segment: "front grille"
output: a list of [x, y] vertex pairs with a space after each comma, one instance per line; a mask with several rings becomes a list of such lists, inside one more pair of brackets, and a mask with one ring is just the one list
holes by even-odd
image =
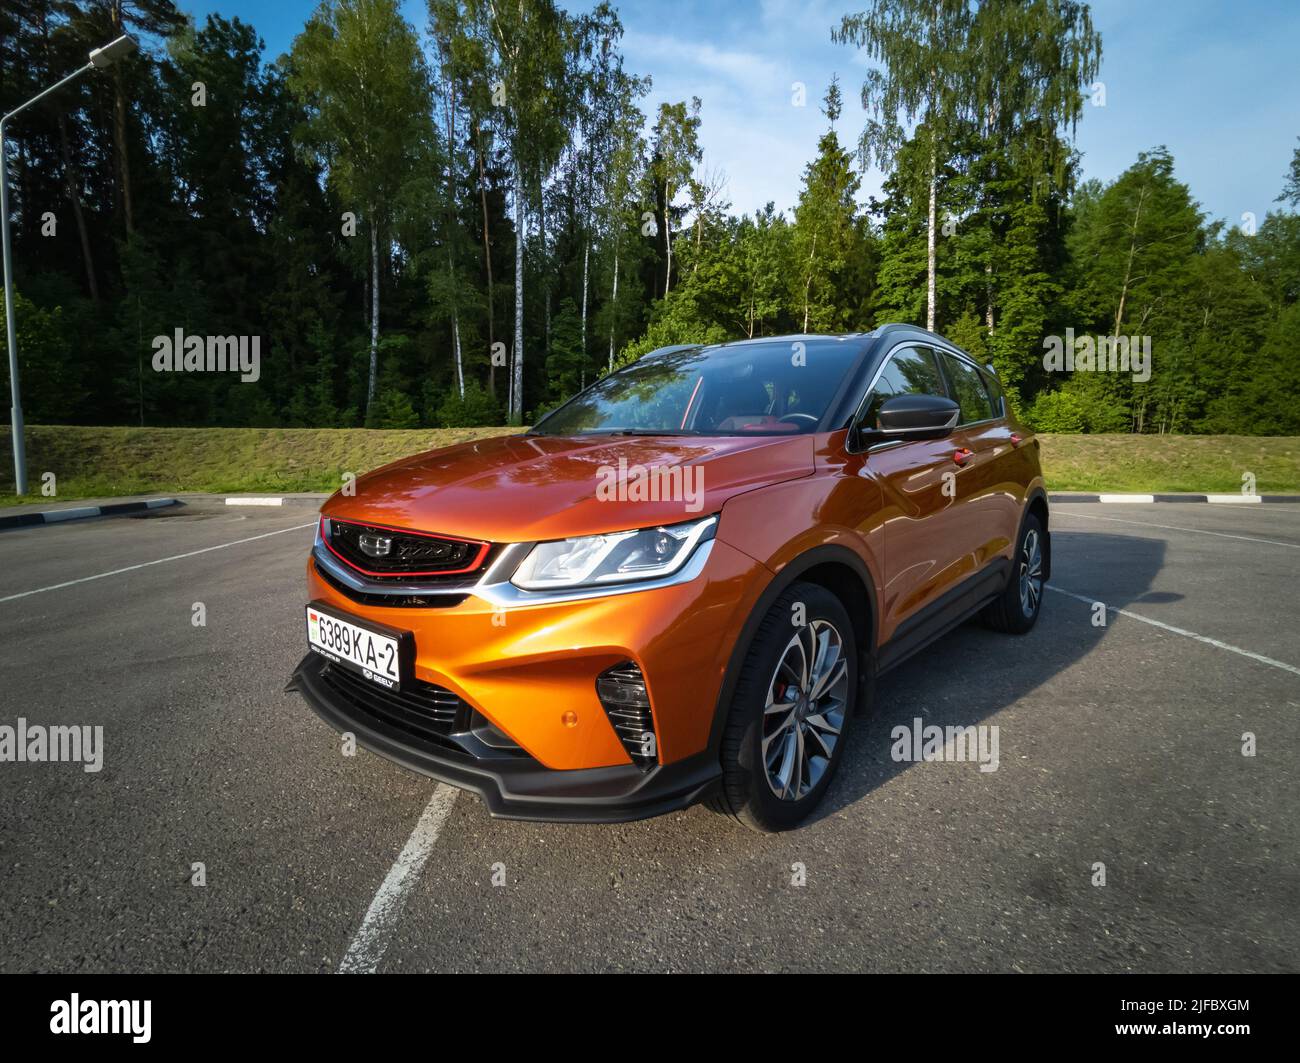
[[455, 749], [461, 748], [448, 736], [468, 728], [471, 709], [467, 704], [449, 689], [419, 680], [406, 680], [399, 691], [389, 690], [349, 670], [327, 661], [319, 672], [322, 680], [354, 709], [413, 736]]
[[596, 687], [598, 696], [610, 722], [633, 762], [644, 771], [658, 763], [657, 738], [643, 674], [634, 662], [628, 661], [608, 669], [597, 678]]
[[[321, 579], [340, 593], [358, 603], [375, 606], [399, 608], [439, 608], [455, 606], [466, 600], [469, 594], [450, 594], [444, 593], [428, 595], [406, 594], [383, 594], [356, 590], [339, 580], [320, 563], [313, 558], [314, 571]], [[460, 577], [443, 577], [449, 581]]]
[[486, 543], [449, 537], [405, 531], [367, 524], [326, 518], [323, 532], [329, 547], [347, 563], [361, 571], [382, 578], [408, 578], [419, 575], [432, 576], [454, 575], [479, 568], [485, 559], [489, 549]]

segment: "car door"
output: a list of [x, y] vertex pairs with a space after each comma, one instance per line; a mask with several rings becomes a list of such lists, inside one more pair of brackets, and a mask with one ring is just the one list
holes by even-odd
[[[954, 586], [961, 576], [964, 551], [960, 512], [955, 505], [954, 442], [948, 439], [895, 441], [868, 447], [860, 474], [874, 481], [881, 491], [884, 506], [878, 517], [884, 528], [884, 584], [880, 610], [879, 640], [886, 641], [904, 624]], [[865, 428], [875, 428], [875, 413], [886, 399], [905, 394], [948, 394], [934, 351], [927, 345], [907, 343], [890, 352], [863, 402], [858, 422]]]
[[990, 379], [990, 374], [976, 366], [974, 362], [951, 351], [939, 350], [938, 355], [950, 398], [960, 406], [959, 423], [950, 441], [955, 465], [955, 502], [963, 513], [959, 531], [963, 570], [968, 574], [979, 571], [998, 558], [1007, 556], [1018, 530], [1022, 489], [1016, 485], [1017, 465], [1013, 453], [1020, 440], [1013, 432], [1005, 415], [1005, 401], [1000, 390]]

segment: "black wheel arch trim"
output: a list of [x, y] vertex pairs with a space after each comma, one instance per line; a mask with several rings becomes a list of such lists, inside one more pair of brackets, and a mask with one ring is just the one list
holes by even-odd
[[1050, 509], [1048, 495], [1045, 489], [1040, 486], [1032, 489], [1026, 499], [1020, 522], [1017, 530], [1016, 545], [1018, 547], [1026, 518], [1032, 510], [1035, 501], [1041, 501], [1045, 518], [1043, 522], [1043, 581], [1045, 585], [1051, 578], [1051, 558]]
[[716, 756], [719, 750], [727, 716], [743, 665], [758, 627], [778, 597], [809, 570], [827, 564], [840, 564], [852, 569], [860, 582], [868, 603], [868, 629], [865, 633], [856, 628], [861, 621], [846, 604], [846, 608], [855, 627], [854, 633], [865, 646], [859, 650], [859, 699], [863, 696], [874, 675], [872, 660], [877, 637], [879, 613], [874, 581], [865, 562], [850, 548], [836, 544], [827, 544], [807, 550], [783, 566], [769, 582], [750, 611], [733, 648], [715, 705], [708, 746], [710, 754]]

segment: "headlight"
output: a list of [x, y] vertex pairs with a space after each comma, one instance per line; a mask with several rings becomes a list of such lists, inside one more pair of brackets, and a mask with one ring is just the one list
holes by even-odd
[[700, 542], [712, 537], [717, 521], [716, 515], [692, 522], [536, 544], [514, 573], [510, 583], [523, 590], [545, 590], [653, 579], [673, 574], [684, 565]]

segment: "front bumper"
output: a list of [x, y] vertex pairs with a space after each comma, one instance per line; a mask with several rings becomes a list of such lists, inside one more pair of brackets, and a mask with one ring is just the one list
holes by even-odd
[[285, 691], [297, 691], [321, 718], [336, 730], [353, 733], [360, 745], [406, 768], [479, 795], [496, 818], [584, 823], [612, 823], [652, 817], [693, 805], [711, 791], [720, 776], [719, 761], [707, 751], [644, 771], [631, 764], [571, 770], [552, 770], [528, 756], [481, 758], [423, 740], [393, 728], [323, 682], [320, 675], [327, 662], [315, 653], [309, 653], [296, 668]]
[[758, 562], [720, 541], [704, 544], [678, 581], [621, 589], [621, 593], [508, 597], [502, 585], [479, 583], [403, 605], [343, 582], [317, 551], [306, 561], [308, 600], [367, 622], [411, 633], [414, 642], [412, 679], [449, 690], [543, 766], [561, 772], [633, 765], [631, 756], [598, 697], [596, 682], [600, 674], [627, 661], [636, 664], [646, 679], [659, 761], [666, 766], [705, 751], [713, 738], [714, 712], [738, 633], [770, 575]]

